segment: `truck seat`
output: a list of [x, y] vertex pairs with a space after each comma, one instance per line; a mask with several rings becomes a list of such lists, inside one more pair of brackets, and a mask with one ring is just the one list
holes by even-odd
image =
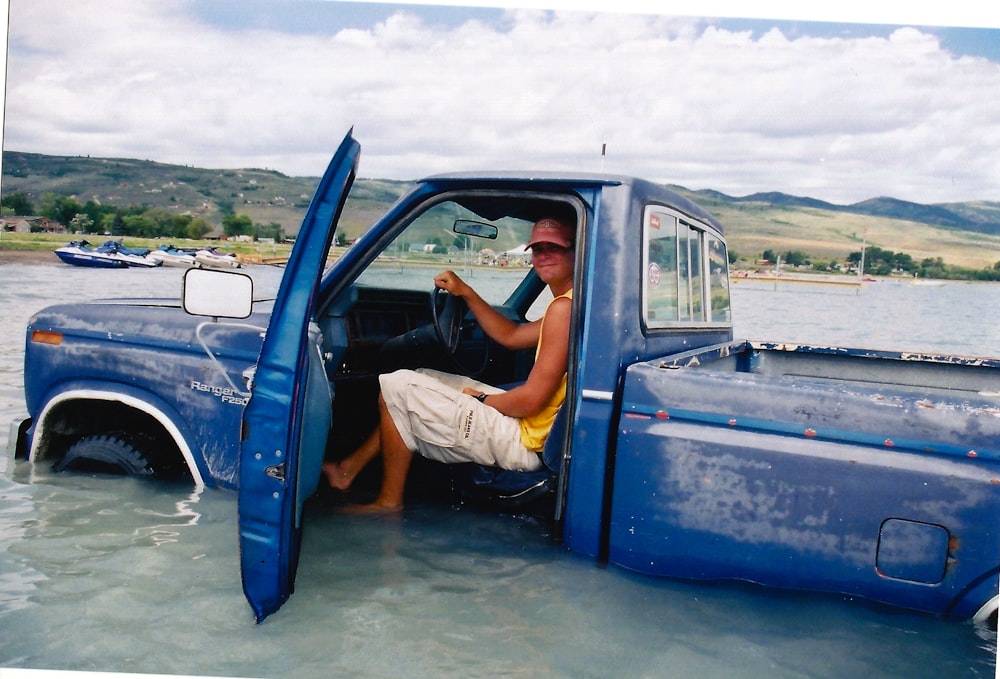
[[460, 497], [470, 502], [508, 510], [522, 509], [554, 498], [562, 458], [567, 416], [565, 404], [558, 412], [541, 454], [544, 466], [534, 471], [522, 472], [471, 463], [453, 466], [455, 487]]

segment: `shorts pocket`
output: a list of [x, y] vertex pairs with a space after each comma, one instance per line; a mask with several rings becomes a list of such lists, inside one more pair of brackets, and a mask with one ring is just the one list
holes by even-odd
[[425, 384], [412, 384], [407, 399], [411, 431], [414, 437], [431, 445], [446, 448], [457, 448], [464, 440], [463, 434], [472, 424], [474, 416], [470, 408], [461, 404], [462, 396], [454, 391], [446, 389], [440, 390]]

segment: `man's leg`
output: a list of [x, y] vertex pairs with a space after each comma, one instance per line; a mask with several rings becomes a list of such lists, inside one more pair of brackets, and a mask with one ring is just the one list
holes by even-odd
[[372, 504], [352, 507], [348, 512], [371, 514], [390, 513], [402, 510], [406, 481], [413, 454], [404, 443], [390, 415], [382, 397], [379, 396], [379, 421], [378, 435], [383, 462], [383, 475], [381, 487], [378, 495]]

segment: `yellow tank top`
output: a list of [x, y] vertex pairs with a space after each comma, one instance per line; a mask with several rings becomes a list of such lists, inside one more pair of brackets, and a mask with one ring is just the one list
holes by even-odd
[[[538, 414], [520, 419], [520, 440], [527, 450], [534, 452], [541, 452], [557, 414], [565, 399], [568, 374], [564, 373], [559, 385], [548, 404]], [[543, 317], [536, 353], [536, 360], [541, 351], [544, 326], [544, 315]], [[550, 303], [564, 297], [572, 300], [572, 289], [553, 299]]]

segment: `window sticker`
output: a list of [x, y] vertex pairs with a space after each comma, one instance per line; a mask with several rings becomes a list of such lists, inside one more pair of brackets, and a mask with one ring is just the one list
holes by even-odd
[[649, 264], [648, 274], [649, 284], [651, 288], [658, 288], [661, 281], [661, 274], [659, 265], [655, 262]]

